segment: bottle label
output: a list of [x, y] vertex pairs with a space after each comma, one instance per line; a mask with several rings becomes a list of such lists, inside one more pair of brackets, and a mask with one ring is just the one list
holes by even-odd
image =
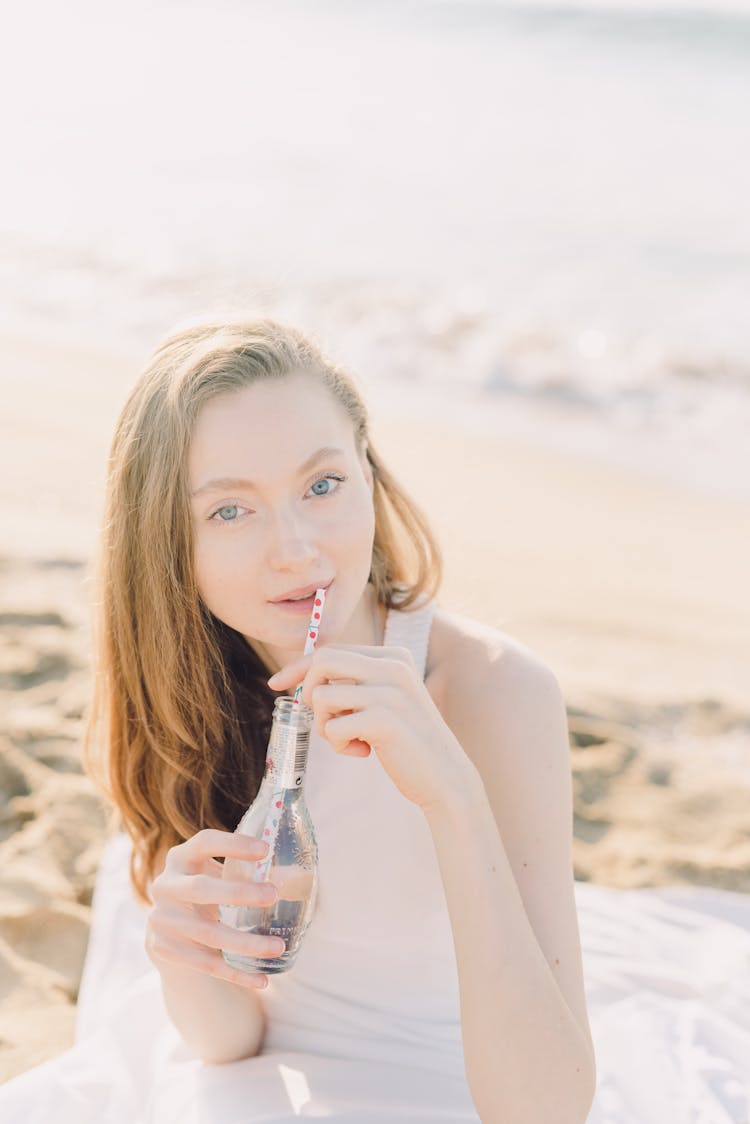
[[266, 764], [265, 776], [272, 775], [272, 782], [275, 789], [288, 789], [299, 790], [302, 786], [306, 770], [308, 750], [308, 739], [293, 736], [274, 739], [269, 749]]

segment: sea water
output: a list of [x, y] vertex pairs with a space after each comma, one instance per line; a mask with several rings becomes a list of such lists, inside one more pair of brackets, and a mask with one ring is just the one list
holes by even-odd
[[[41, 2], [15, 8], [4, 30], [0, 76], [0, 122], [7, 152], [0, 213], [0, 331], [45, 333], [146, 354], [175, 320], [208, 308], [243, 307], [286, 317], [315, 332], [371, 386], [394, 381], [427, 392], [422, 402], [455, 391], [488, 407], [544, 403], [633, 432], [654, 428], [705, 448], [706, 465], [725, 459], [750, 422], [750, 122], [750, 5], [746, 2], [481, 2], [477, 0], [319, 0], [221, 0], [216, 4], [146, 0], [117, 5]], [[723, 472], [735, 488], [739, 465]]]

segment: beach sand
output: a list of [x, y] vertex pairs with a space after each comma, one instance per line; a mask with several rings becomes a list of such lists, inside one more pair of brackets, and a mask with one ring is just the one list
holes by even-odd
[[[746, 695], [750, 648], [750, 609], [746, 586], [750, 563], [750, 525], [746, 508], [575, 454], [556, 452], [518, 436], [491, 437], [440, 417], [401, 412], [397, 393], [384, 389], [371, 404], [375, 444], [430, 517], [444, 550], [446, 571], [441, 600], [446, 607], [492, 624], [537, 652], [557, 674], [568, 704], [575, 805], [575, 877], [620, 887], [691, 883], [750, 892], [750, 701]], [[106, 454], [116, 414], [144, 357], [94, 354], [42, 342], [0, 339], [0, 376], [4, 405], [0, 431], [0, 507], [4, 536], [0, 557], [0, 793], [0, 1080], [5, 1080], [70, 1046], [97, 864], [107, 830], [107, 812], [79, 765], [82, 718], [90, 694], [90, 573], [102, 493]]]

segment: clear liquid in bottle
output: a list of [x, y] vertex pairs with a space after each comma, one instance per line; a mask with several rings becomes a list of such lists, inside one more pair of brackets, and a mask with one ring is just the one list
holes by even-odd
[[287, 696], [276, 698], [263, 780], [256, 798], [234, 830], [267, 841], [271, 848], [264, 860], [250, 862], [233, 858], [225, 859], [222, 877], [238, 881], [271, 882], [280, 895], [274, 904], [266, 907], [219, 906], [219, 914], [223, 923], [245, 932], [285, 939], [287, 949], [279, 956], [267, 958], [222, 951], [225, 961], [235, 968], [272, 974], [286, 971], [294, 964], [315, 909], [318, 880], [318, 852], [312, 823], [304, 797], [304, 781], [313, 713], [311, 709]]

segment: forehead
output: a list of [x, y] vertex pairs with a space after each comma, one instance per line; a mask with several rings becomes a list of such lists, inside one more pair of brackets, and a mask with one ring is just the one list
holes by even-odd
[[197, 476], [208, 472], [217, 475], [245, 474], [257, 479], [290, 473], [314, 450], [325, 445], [337, 446], [348, 451], [355, 451], [354, 427], [344, 408], [326, 387], [306, 376], [291, 375], [280, 379], [264, 379], [237, 390], [219, 394], [205, 402], [198, 414], [191, 438], [188, 461], [191, 484], [198, 484]]

